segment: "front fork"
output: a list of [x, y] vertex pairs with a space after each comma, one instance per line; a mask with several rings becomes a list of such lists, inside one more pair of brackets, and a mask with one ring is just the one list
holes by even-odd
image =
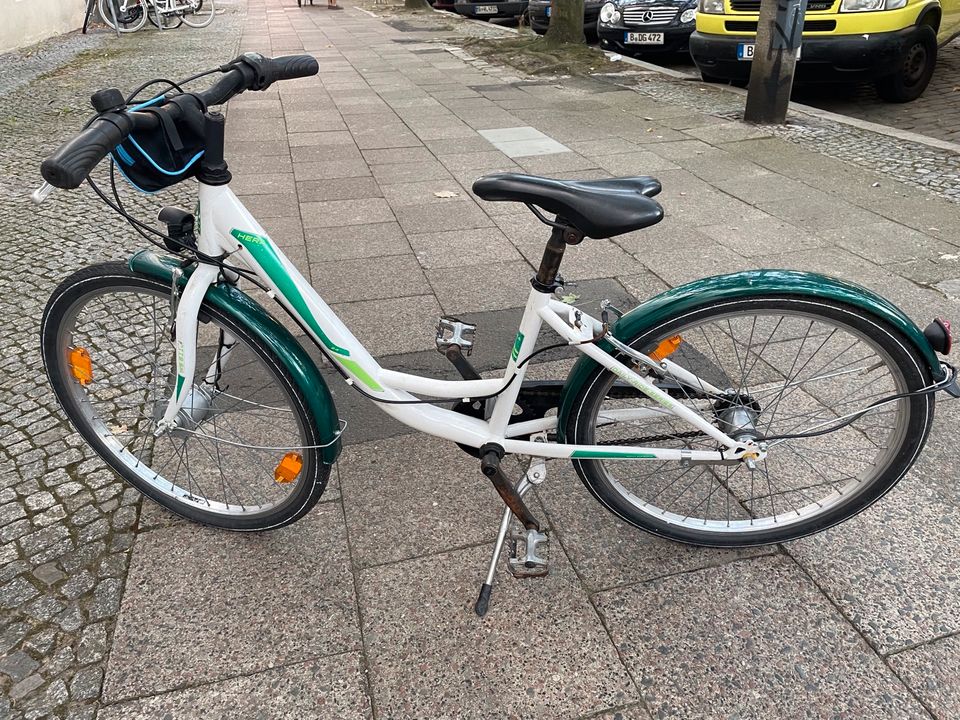
[[[208, 289], [218, 278], [220, 270], [217, 266], [201, 263], [189, 278], [181, 294], [177, 295], [179, 287], [179, 274], [175, 272], [171, 292], [171, 303], [176, 315], [170, 331], [175, 342], [176, 363], [176, 377], [173, 391], [162, 417], [158, 422], [155, 434], [159, 435], [172, 430], [178, 426], [178, 416], [186, 399], [193, 394], [193, 380], [196, 368], [198, 325], [199, 310]], [[236, 340], [225, 332], [214, 359], [204, 378], [204, 385], [215, 386], [227, 358]]]

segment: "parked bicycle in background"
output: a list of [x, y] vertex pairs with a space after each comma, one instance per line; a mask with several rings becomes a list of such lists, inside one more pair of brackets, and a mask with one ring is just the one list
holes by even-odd
[[196, 28], [203, 28], [211, 23], [216, 12], [214, 0], [98, 0], [98, 10], [101, 17], [108, 26], [120, 32], [134, 32], [140, 30], [148, 20], [156, 27], [162, 30], [175, 28], [183, 24]]

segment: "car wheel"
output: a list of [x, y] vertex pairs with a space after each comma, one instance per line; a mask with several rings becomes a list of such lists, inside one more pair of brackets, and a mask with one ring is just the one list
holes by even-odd
[[918, 27], [913, 40], [905, 45], [900, 57], [897, 71], [892, 75], [879, 79], [875, 84], [878, 93], [884, 101], [899, 103], [910, 102], [922, 95], [930, 81], [936, 65], [937, 47], [935, 30], [928, 26]]

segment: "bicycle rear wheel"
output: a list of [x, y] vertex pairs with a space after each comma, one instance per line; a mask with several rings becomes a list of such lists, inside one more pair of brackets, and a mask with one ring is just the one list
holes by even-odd
[[[320, 498], [329, 476], [329, 466], [322, 462], [316, 449], [320, 444], [315, 421], [302, 392], [273, 352], [214, 307], [203, 304], [198, 339], [197, 372], [176, 429], [158, 436], [153, 434], [166, 406], [175, 376], [169, 286], [135, 274], [120, 262], [84, 268], [64, 281], [53, 293], [42, 320], [42, 351], [47, 373], [57, 399], [77, 431], [114, 470], [137, 489], [175, 513], [201, 523], [233, 530], [264, 530], [284, 526], [304, 515]], [[232, 338], [237, 343], [224, 354]]]
[[183, 24], [182, 13], [168, 13], [160, 12], [155, 4], [151, 4], [148, 13], [148, 18], [151, 24], [155, 27], [162, 30], [174, 29], [179, 27]]
[[[731, 436], [767, 442], [767, 456], [753, 472], [743, 463], [709, 465], [649, 460], [574, 460], [578, 474], [596, 498], [619, 517], [649, 532], [683, 542], [713, 546], [747, 546], [787, 541], [830, 527], [865, 509], [891, 488], [908, 470], [925, 443], [933, 415], [933, 394], [920, 394], [901, 398], [881, 406], [839, 428], [835, 427], [881, 398], [917, 391], [930, 383], [929, 372], [913, 348], [894, 328], [856, 308], [835, 302], [772, 295], [703, 306], [666, 321], [632, 339], [628, 344], [649, 354], [669, 339], [681, 338], [669, 359], [725, 392], [719, 397], [667, 377], [662, 383], [673, 398]], [[574, 401], [566, 435], [578, 444], [613, 444], [692, 450], [717, 450], [718, 443], [621, 383], [611, 392], [617, 378], [599, 366]]]
[[201, 28], [205, 27], [211, 23], [215, 14], [215, 4], [214, 0], [186, 0], [187, 7], [183, 12], [183, 22], [189, 26], [195, 28]]
[[[103, 22], [111, 28], [123, 33], [135, 32], [143, 27], [147, 20], [148, 0], [98, 0], [98, 11]], [[114, 13], [116, 17], [116, 23], [114, 23]]]

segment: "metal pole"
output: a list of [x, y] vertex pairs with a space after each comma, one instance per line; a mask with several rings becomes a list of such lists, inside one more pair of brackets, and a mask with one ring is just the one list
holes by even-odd
[[111, 14], [113, 18], [113, 22], [116, 35], [119, 38], [121, 34], [119, 28], [119, 24], [117, 16], [116, 0], [112, 0], [107, 4], [109, 5]]
[[808, 0], [762, 0], [744, 118], [748, 122], [767, 124], [780, 124], [785, 121], [794, 78], [795, 67], [801, 48], [803, 25]]

